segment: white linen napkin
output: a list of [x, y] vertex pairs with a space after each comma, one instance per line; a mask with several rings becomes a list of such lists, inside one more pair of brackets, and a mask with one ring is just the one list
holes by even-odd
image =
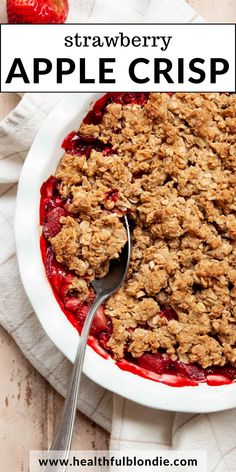
[[[49, 112], [62, 98], [62, 94], [26, 94], [16, 108], [0, 125], [0, 284], [1, 290], [0, 323], [14, 338], [28, 359], [51, 384], [56, 390], [65, 395], [71, 370], [71, 365], [50, 341], [41, 327], [26, 297], [19, 277], [16, 260], [13, 230], [13, 221], [17, 183], [23, 162], [38, 129]], [[207, 450], [208, 472], [231, 472], [236, 470], [235, 462], [236, 442], [236, 410], [203, 415], [166, 412], [146, 408], [106, 391], [92, 382], [84, 376], [81, 387], [78, 408], [89, 417], [111, 433], [110, 449], [116, 450]], [[72, 9], [73, 21], [109, 21], [115, 18], [116, 22], [123, 21], [160, 21], [187, 21], [200, 21], [199, 17], [182, 0], [172, 0], [168, 2], [160, 0], [124, 0], [117, 2], [102, 0], [84, 0], [76, 7], [77, 0], [72, 0]]]

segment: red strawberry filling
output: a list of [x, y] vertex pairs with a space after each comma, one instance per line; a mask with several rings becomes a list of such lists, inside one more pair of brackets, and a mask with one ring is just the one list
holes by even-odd
[[191, 379], [195, 380], [199, 382], [204, 382], [206, 379], [206, 373], [202, 367], [192, 364], [188, 365], [183, 363], [184, 362], [176, 361], [175, 360], [174, 365], [177, 373], [182, 376]]
[[63, 208], [59, 207], [55, 207], [55, 208], [49, 210], [46, 216], [46, 221], [44, 225], [43, 226], [43, 233], [46, 238], [53, 237], [57, 235], [61, 228], [60, 218], [66, 214], [65, 210]]
[[66, 136], [62, 143], [62, 148], [67, 152], [73, 155], [85, 155], [88, 159], [93, 149], [99, 152], [103, 152], [106, 156], [111, 150], [108, 145], [105, 144], [89, 135], [83, 135], [74, 131]]
[[41, 195], [44, 199], [47, 198], [49, 199], [52, 198], [55, 193], [55, 191], [57, 184], [57, 180], [54, 176], [50, 176], [47, 181], [42, 184], [41, 189]]
[[177, 319], [177, 314], [173, 308], [167, 306], [163, 308], [159, 315], [162, 317], [166, 317], [168, 320]]
[[116, 202], [117, 202], [118, 198], [119, 195], [118, 190], [114, 189], [110, 189], [107, 193], [106, 191], [105, 198], [106, 200], [110, 199], [111, 201]]
[[231, 380], [235, 380], [236, 378], [236, 367], [229, 365], [222, 366], [224, 367], [216, 366], [209, 367], [205, 370], [207, 371], [207, 375], [215, 375], [219, 376], [220, 375], [230, 379]]
[[[40, 222], [43, 227], [42, 252], [47, 276], [51, 284], [57, 299], [62, 309], [79, 331], [83, 325], [86, 317], [95, 296], [94, 292], [91, 288], [88, 300], [81, 302], [71, 287], [75, 274], [57, 262], [48, 240], [59, 232], [61, 228], [60, 218], [68, 213], [69, 198], [65, 199], [59, 193], [59, 182], [55, 177], [51, 177], [41, 186]], [[189, 379], [195, 382], [207, 382], [211, 385], [217, 384], [217, 378], [222, 380], [218, 384], [236, 380], [236, 367], [229, 365], [223, 367], [215, 366], [204, 369], [200, 366], [195, 364], [188, 365], [178, 360], [172, 361], [166, 353], [161, 352], [144, 354], [139, 358], [131, 360], [130, 355], [127, 351], [125, 359], [138, 367], [159, 375], [172, 374], [181, 379]], [[84, 119], [84, 123], [91, 123], [95, 124], [100, 122], [107, 106], [110, 102], [125, 104], [129, 103], [143, 105], [147, 102], [149, 93], [121, 93], [113, 94], [109, 93], [97, 101], [93, 108]], [[71, 154], [90, 156], [93, 149], [101, 152], [105, 155], [113, 152], [111, 148], [91, 136], [85, 136], [73, 131], [63, 140], [62, 147]], [[112, 321], [104, 314], [104, 305], [101, 305], [95, 317], [90, 332], [104, 349], [111, 352], [107, 344], [112, 334]], [[171, 306], [163, 306], [159, 315], [169, 320], [178, 319], [177, 313]], [[105, 200], [109, 199], [116, 203], [118, 199], [118, 189], [110, 189], [105, 196]]]
[[83, 121], [86, 124], [99, 124], [101, 121], [105, 111], [106, 107], [111, 103], [117, 103], [123, 105], [132, 104], [132, 105], [136, 104], [141, 106], [145, 105], [149, 97], [149, 93], [128, 92], [126, 93], [108, 93], [95, 102], [92, 111], [89, 111]]
[[[56, 261], [54, 254], [51, 248], [47, 246], [45, 257], [44, 257], [47, 276], [54, 290], [57, 300], [59, 297], [60, 304], [65, 313], [70, 312], [79, 326], [83, 326], [87, 314], [94, 299], [95, 295], [91, 288], [88, 300], [85, 302], [81, 302], [71, 290], [71, 285], [75, 276], [72, 271], [70, 271], [61, 264]], [[106, 330], [108, 320], [107, 319], [104, 312], [104, 306], [102, 305], [98, 310], [94, 318], [90, 331], [92, 335], [98, 335]]]
[[99, 334], [98, 339], [100, 345], [105, 349], [109, 351], [110, 351], [110, 349], [107, 345], [108, 342], [112, 334], [113, 329], [111, 320], [107, 317], [106, 318], [106, 325], [103, 331]]
[[143, 368], [151, 371], [161, 375], [175, 370], [173, 362], [170, 359], [166, 354], [157, 353], [155, 354], [145, 354], [143, 355], [139, 358], [137, 360], [138, 365]]

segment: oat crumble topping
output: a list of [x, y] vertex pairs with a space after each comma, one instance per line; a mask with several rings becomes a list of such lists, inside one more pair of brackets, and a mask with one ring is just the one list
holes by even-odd
[[151, 93], [145, 105], [112, 103], [107, 106], [101, 121], [97, 124], [82, 123], [79, 129], [80, 135], [98, 140], [104, 147], [92, 149], [89, 156], [67, 151], [62, 158], [55, 176], [60, 182], [60, 196], [69, 198], [68, 215], [60, 217], [61, 230], [49, 239], [57, 259], [75, 272], [77, 278], [73, 288], [83, 301], [88, 295], [88, 282], [95, 277], [102, 277], [108, 272], [110, 260], [118, 257], [126, 241], [126, 234], [120, 215], [127, 211], [133, 223], [133, 246], [131, 263], [126, 284], [106, 302], [105, 313], [112, 320], [113, 332], [107, 344], [117, 359], [122, 359], [127, 351], [134, 357], [140, 357], [145, 352], [166, 352], [172, 360], [178, 359], [186, 364], [197, 363], [204, 368], [214, 365], [222, 366], [228, 363], [236, 366], [236, 160], [236, 95], [219, 93], [177, 93], [171, 96], [165, 93]]

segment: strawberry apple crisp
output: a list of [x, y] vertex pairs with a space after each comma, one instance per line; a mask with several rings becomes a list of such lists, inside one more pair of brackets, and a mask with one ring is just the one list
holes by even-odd
[[145, 369], [161, 374], [170, 373], [199, 381], [206, 381], [209, 375], [217, 374], [232, 380], [236, 378], [236, 144], [236, 95], [224, 93], [112, 93], [99, 99], [83, 121], [79, 129], [69, 134], [62, 143], [65, 152], [54, 176], [42, 185], [41, 216], [47, 274], [63, 309], [70, 313], [76, 323], [82, 324], [94, 296], [89, 282], [108, 273], [110, 260], [118, 257], [126, 241], [126, 233], [121, 216], [127, 212], [132, 228], [133, 249], [128, 277], [123, 287], [108, 300], [97, 315], [92, 328], [92, 333], [98, 341], [117, 360], [125, 359]]

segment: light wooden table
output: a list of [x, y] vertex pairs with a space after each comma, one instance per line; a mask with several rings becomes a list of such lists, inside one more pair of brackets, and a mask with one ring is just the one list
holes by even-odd
[[[33, 449], [47, 449], [51, 443], [58, 417], [62, 404], [62, 398], [52, 389], [48, 383], [29, 363], [24, 357], [10, 336], [0, 327], [0, 369], [1, 377], [0, 400], [0, 458], [2, 471], [17, 472], [28, 472], [28, 450]], [[108, 445], [108, 434], [81, 414], [77, 414], [76, 424], [73, 445], [74, 449], [106, 449]], [[187, 0], [208, 22], [236, 22], [236, 0]], [[19, 99], [16, 94], [0, 94], [0, 119], [8, 113], [17, 103]], [[0, 22], [6, 22], [5, 7], [5, 0], [0, 0]]]

